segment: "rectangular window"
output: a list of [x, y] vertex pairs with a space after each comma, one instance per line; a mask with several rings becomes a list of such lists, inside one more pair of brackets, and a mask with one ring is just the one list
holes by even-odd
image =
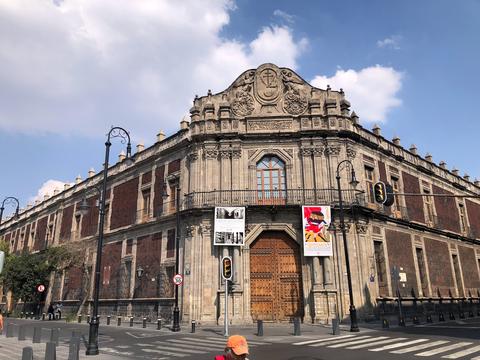
[[376, 272], [377, 280], [379, 288], [379, 296], [388, 296], [388, 286], [386, 272], [386, 268], [385, 257], [384, 253], [383, 242], [379, 241], [374, 241], [374, 250], [375, 260]]
[[174, 266], [170, 266], [165, 268], [166, 276], [165, 274], [166, 280], [164, 283], [164, 287], [165, 297], [174, 297], [174, 291], [173, 278], [175, 274], [175, 270]]
[[395, 176], [391, 176], [391, 184], [393, 189], [394, 197], [394, 210], [398, 211], [398, 213], [401, 209], [399, 196], [395, 194], [401, 193], [400, 192], [399, 178]]
[[169, 206], [169, 211], [171, 212], [175, 212], [176, 210], [176, 202], [177, 190], [177, 186], [175, 185], [171, 185], [173, 186], [170, 186]]
[[458, 204], [459, 208], [460, 221], [461, 231], [462, 233], [466, 233], [467, 229], [466, 220], [465, 208], [463, 204], [461, 203]]
[[460, 296], [464, 296], [464, 292], [461, 277], [460, 272], [460, 268], [458, 258], [458, 256], [454, 254], [452, 254], [452, 259], [454, 268], [455, 278], [457, 283], [458, 295]]
[[419, 273], [419, 276], [421, 284], [422, 296], [428, 296], [428, 286], [427, 277], [424, 258], [423, 249], [421, 248], [416, 248], [416, 254]]
[[367, 200], [370, 204], [375, 202], [374, 197], [373, 184], [374, 186], [374, 169], [369, 166], [364, 166], [364, 170], [366, 185]]
[[80, 226], [81, 218], [80, 214], [77, 214], [75, 217], [75, 227], [73, 239], [79, 239], [80, 237]]
[[133, 240], [134, 239], [128, 239], [126, 244], [126, 248], [125, 255], [128, 255], [132, 254]]
[[150, 188], [142, 191], [142, 220], [146, 220], [149, 218], [150, 208], [151, 196], [150, 192]]
[[426, 188], [423, 188], [423, 192], [424, 196], [423, 197], [424, 201], [425, 213], [425, 218], [427, 225], [435, 226], [434, 215], [433, 206], [433, 202], [430, 189]]
[[103, 271], [103, 277], [102, 284], [105, 285], [109, 285], [110, 283], [111, 270], [111, 266], [104, 266]]
[[166, 256], [167, 258], [176, 256], [175, 255], [175, 229], [169, 229], [167, 233], [167, 251]]

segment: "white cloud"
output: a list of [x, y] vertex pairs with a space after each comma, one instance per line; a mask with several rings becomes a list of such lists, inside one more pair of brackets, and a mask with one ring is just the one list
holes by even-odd
[[273, 15], [278, 17], [282, 19], [289, 24], [293, 24], [295, 21], [295, 16], [288, 13], [284, 11], [277, 9], [275, 9]]
[[389, 48], [395, 50], [400, 50], [400, 43], [402, 39], [402, 36], [398, 35], [393, 35], [391, 36], [386, 38], [382, 40], [378, 40], [377, 43], [377, 47], [382, 48]]
[[337, 70], [334, 76], [330, 77], [319, 75], [314, 78], [311, 83], [315, 86], [324, 89], [328, 85], [337, 90], [341, 88], [345, 91], [346, 97], [351, 103], [352, 109], [359, 115], [360, 119], [369, 122], [385, 122], [387, 114], [390, 110], [401, 105], [401, 99], [398, 98], [398, 92], [401, 90], [403, 74], [390, 67], [384, 67], [377, 65], [373, 67], [369, 67], [356, 71], [351, 69], [347, 70]]
[[307, 46], [308, 40], [294, 38], [292, 29], [284, 26], [264, 27], [250, 43], [221, 37], [220, 32], [229, 22], [229, 17], [235, 6], [231, 0], [180, 1], [166, 0], [145, 0], [141, 2], [132, 0], [36, 0], [0, 0], [0, 130], [38, 134], [45, 133], [103, 136], [112, 124], [128, 128], [133, 137], [153, 141], [159, 129], [164, 129], [168, 134], [179, 129], [179, 122], [190, 106], [195, 94], [204, 95], [209, 87], [216, 91], [224, 90], [244, 69], [257, 66], [263, 62], [274, 62], [281, 66], [297, 67], [297, 59]]
[[48, 180], [44, 183], [42, 185], [35, 196], [29, 198], [29, 203], [33, 203], [36, 200], [43, 201], [45, 195], [52, 196], [54, 195], [54, 190], [59, 190], [60, 192], [64, 190], [64, 185], [67, 183], [57, 180], [52, 179]]

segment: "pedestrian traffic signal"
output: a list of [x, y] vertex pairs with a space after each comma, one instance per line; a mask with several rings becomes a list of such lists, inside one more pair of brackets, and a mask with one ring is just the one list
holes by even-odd
[[387, 197], [386, 185], [382, 182], [381, 181], [374, 184], [374, 196], [375, 202], [382, 204], [386, 203]]
[[228, 256], [222, 258], [222, 276], [224, 280], [231, 280], [232, 278], [232, 258]]

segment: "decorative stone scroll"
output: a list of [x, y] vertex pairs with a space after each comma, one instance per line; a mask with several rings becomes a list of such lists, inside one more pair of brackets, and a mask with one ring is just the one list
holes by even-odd
[[329, 146], [325, 148], [325, 154], [331, 156], [329, 155], [338, 156], [340, 153], [340, 147], [333, 146]]
[[292, 129], [293, 125], [291, 120], [269, 120], [271, 121], [265, 120], [248, 120], [247, 124], [248, 130], [262, 130], [269, 131], [288, 130]]
[[204, 157], [207, 159], [216, 159], [218, 156], [218, 150], [216, 149], [211, 149], [205, 148], [204, 151]]
[[348, 158], [353, 159], [356, 157], [356, 151], [351, 147], [347, 147], [346, 151], [347, 155]]

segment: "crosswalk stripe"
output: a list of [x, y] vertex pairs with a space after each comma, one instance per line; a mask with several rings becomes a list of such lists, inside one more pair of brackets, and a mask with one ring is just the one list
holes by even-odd
[[[219, 343], [220, 342], [211, 340], [196, 338], [181, 338], [181, 340], [189, 341], [191, 343], [201, 343], [210, 344], [219, 345]], [[226, 340], [225, 343], [226, 345]], [[224, 344], [223, 346], [225, 346]]]
[[347, 347], [347, 349], [353, 349], [351, 350], [365, 348], [367, 347], [376, 346], [381, 344], [392, 343], [392, 342], [406, 340], [406, 338], [389, 338], [391, 339], [387, 339], [378, 341], [371, 342], [364, 344], [354, 346], [350, 347]]
[[457, 358], [472, 354], [473, 353], [480, 351], [480, 346], [475, 346], [470, 348], [451, 354], [442, 356], [442, 358], [451, 359], [457, 359]]
[[196, 349], [200, 346], [198, 345], [205, 346], [209, 345], [209, 348], [216, 349], [222, 349], [222, 350], [226, 347], [223, 345], [217, 344], [219, 345], [213, 344], [199, 344], [195, 345], [191, 343], [191, 341], [182, 340], [174, 339], [168, 339], [170, 340], [166, 340], [166, 341], [174, 343], [183, 344], [181, 345], [187, 348], [192, 348]]
[[389, 337], [380, 336], [382, 337], [371, 338], [367, 339], [357, 340], [352, 341], [339, 344], [337, 344], [326, 346], [329, 348], [335, 348], [346, 347], [352, 345], [360, 344], [363, 343], [372, 342], [376, 340], [388, 339], [387, 338]]
[[[346, 338], [348, 339], [344, 339], [327, 341], [320, 343], [316, 343], [308, 346], [317, 347], [322, 346], [326, 346], [332, 344], [337, 344], [350, 341], [353, 340], [350, 338]], [[371, 336], [355, 336], [354, 339], [360, 339], [371, 338]]]
[[[180, 352], [184, 352], [192, 354], [203, 354], [207, 352], [208, 351], [189, 349], [185, 349], [177, 347], [173, 348], [170, 346], [167, 345], [173, 345], [171, 344], [164, 344], [168, 346], [163, 346], [157, 345], [156, 344], [155, 349], [159, 349], [162, 350], [162, 349], [171, 351]], [[141, 349], [144, 350], [146, 349]]]
[[470, 342], [462, 342], [454, 344], [453, 344], [442, 347], [432, 350], [420, 353], [414, 354], [416, 356], [430, 356], [439, 354], [444, 352], [473, 344]]
[[448, 343], [449, 341], [448, 341], [441, 340], [430, 343], [424, 344], [397, 350], [389, 352], [391, 353], [398, 354], [402, 354], [424, 349]]
[[173, 356], [178, 357], [182, 357], [189, 356], [189, 354], [183, 354], [175, 353], [168, 351], [152, 349], [143, 349], [144, 352], [151, 353], [160, 353], [158, 354]]
[[[249, 346], [250, 345], [267, 345], [271, 343], [266, 342], [262, 342], [256, 341], [247, 340]], [[227, 340], [218, 338], [210, 337], [205, 338], [208, 339], [216, 341], [221, 343], [225, 345]]]
[[371, 349], [367, 349], [370, 351], [375, 351], [375, 352], [387, 350], [396, 348], [410, 345], [422, 342], [428, 341], [428, 339], [416, 339], [418, 340], [414, 340], [400, 343], [387, 345], [379, 348]]
[[[313, 340], [311, 340], [295, 343], [292, 344], [294, 345], [305, 345], [310, 344], [323, 342], [328, 341], [332, 341], [332, 338], [330, 337], [326, 338]], [[354, 336], [356, 335], [342, 335], [344, 336], [338, 336], [334, 338], [336, 339], [349, 338]]]

